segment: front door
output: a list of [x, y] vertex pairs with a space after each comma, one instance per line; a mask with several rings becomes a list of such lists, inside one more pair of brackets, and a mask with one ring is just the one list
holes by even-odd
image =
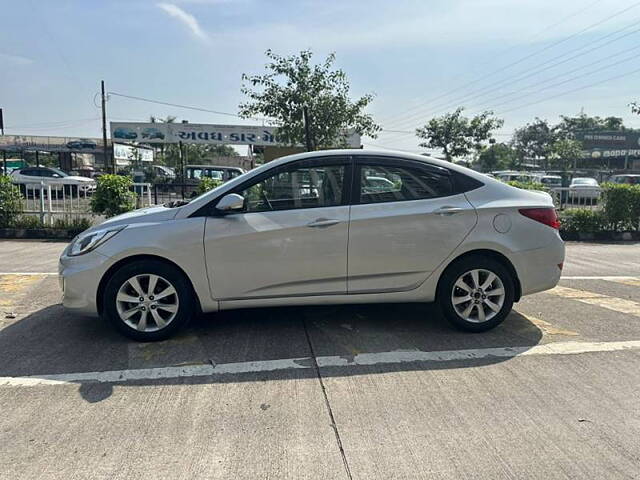
[[431, 165], [392, 159], [358, 158], [355, 175], [354, 199], [350, 217], [348, 268], [348, 293], [358, 293], [409, 290], [417, 287], [449, 256], [475, 226], [477, 218], [475, 210], [462, 193], [457, 194], [450, 172], [446, 169]]
[[206, 262], [212, 297], [220, 300], [337, 294], [346, 294], [347, 249], [349, 213], [347, 186], [351, 168], [348, 158], [328, 157], [324, 159], [310, 159], [275, 168], [233, 190], [245, 198], [244, 212], [207, 217], [204, 241]]

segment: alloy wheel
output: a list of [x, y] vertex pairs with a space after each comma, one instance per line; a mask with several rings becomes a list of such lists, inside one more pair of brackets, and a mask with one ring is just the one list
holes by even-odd
[[473, 269], [461, 275], [454, 284], [451, 294], [451, 302], [457, 314], [466, 321], [473, 323], [482, 323], [490, 320], [500, 312], [505, 300], [505, 290], [504, 285], [500, 277], [493, 272], [485, 269]]
[[179, 298], [175, 287], [167, 280], [159, 275], [151, 274], [142, 274], [131, 277], [121, 285], [116, 296], [116, 306], [119, 317], [125, 324], [134, 329], [143, 332], [153, 332], [165, 328], [177, 315], [179, 304]]

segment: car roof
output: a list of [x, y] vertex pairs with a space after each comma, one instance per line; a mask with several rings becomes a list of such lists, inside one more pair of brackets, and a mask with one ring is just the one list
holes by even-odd
[[196, 164], [192, 165], [187, 165], [186, 168], [209, 168], [228, 169], [241, 169], [240, 167], [228, 166], [208, 165], [199, 165]]

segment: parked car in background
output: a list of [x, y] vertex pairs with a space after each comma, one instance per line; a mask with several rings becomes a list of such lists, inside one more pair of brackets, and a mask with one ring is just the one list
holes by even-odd
[[[298, 154], [274, 160], [203, 194], [186, 204], [137, 210], [110, 219], [81, 233], [62, 253], [59, 266], [64, 306], [86, 314], [103, 316], [125, 335], [141, 341], [162, 340], [176, 333], [196, 312], [271, 306], [400, 302], [437, 302], [447, 319], [460, 328], [475, 332], [488, 330], [503, 322], [520, 297], [552, 288], [559, 282], [564, 258], [564, 244], [559, 235], [559, 223], [550, 194], [515, 188], [458, 165], [418, 155], [364, 150], [336, 150]], [[367, 190], [367, 177], [389, 179], [376, 187], [376, 191]]]
[[540, 183], [549, 188], [560, 187], [562, 186], [562, 178], [557, 175], [541, 175], [535, 177], [534, 180], [535, 182]]
[[577, 178], [573, 178], [569, 187], [569, 198], [574, 199], [594, 200], [599, 198], [601, 194], [601, 190], [595, 178], [578, 177]]
[[176, 174], [173, 168], [161, 165], [153, 165], [152, 168], [154, 173], [157, 177], [161, 177], [166, 179], [170, 179], [172, 180], [176, 178]]
[[83, 149], [97, 149], [97, 143], [90, 139], [77, 139], [79, 140], [74, 140], [67, 142], [66, 146], [70, 149], [82, 150]]
[[494, 174], [497, 179], [504, 182], [516, 181], [525, 183], [529, 183], [534, 182], [535, 177], [531, 174], [519, 172], [495, 172]]
[[28, 189], [37, 189], [42, 181], [45, 186], [52, 185], [52, 190], [59, 191], [64, 190], [65, 193], [71, 193], [92, 194], [96, 188], [96, 183], [93, 179], [81, 176], [71, 176], [59, 169], [50, 167], [24, 167], [11, 172], [12, 183], [19, 185], [23, 193]]
[[210, 165], [188, 165], [185, 170], [185, 172], [187, 183], [199, 183], [200, 180], [205, 177], [217, 179], [226, 182], [246, 172], [243, 169], [238, 167], [218, 166]]
[[621, 184], [630, 184], [635, 185], [640, 184], [640, 174], [621, 174], [617, 175], [614, 175], [609, 178], [609, 181], [614, 183]]

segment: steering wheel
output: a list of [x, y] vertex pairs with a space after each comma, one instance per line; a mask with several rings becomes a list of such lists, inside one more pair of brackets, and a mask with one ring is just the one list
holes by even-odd
[[273, 207], [271, 203], [267, 197], [265, 192], [263, 190], [261, 193], [262, 200], [263, 199], [268, 206], [270, 210], [273, 210]]

